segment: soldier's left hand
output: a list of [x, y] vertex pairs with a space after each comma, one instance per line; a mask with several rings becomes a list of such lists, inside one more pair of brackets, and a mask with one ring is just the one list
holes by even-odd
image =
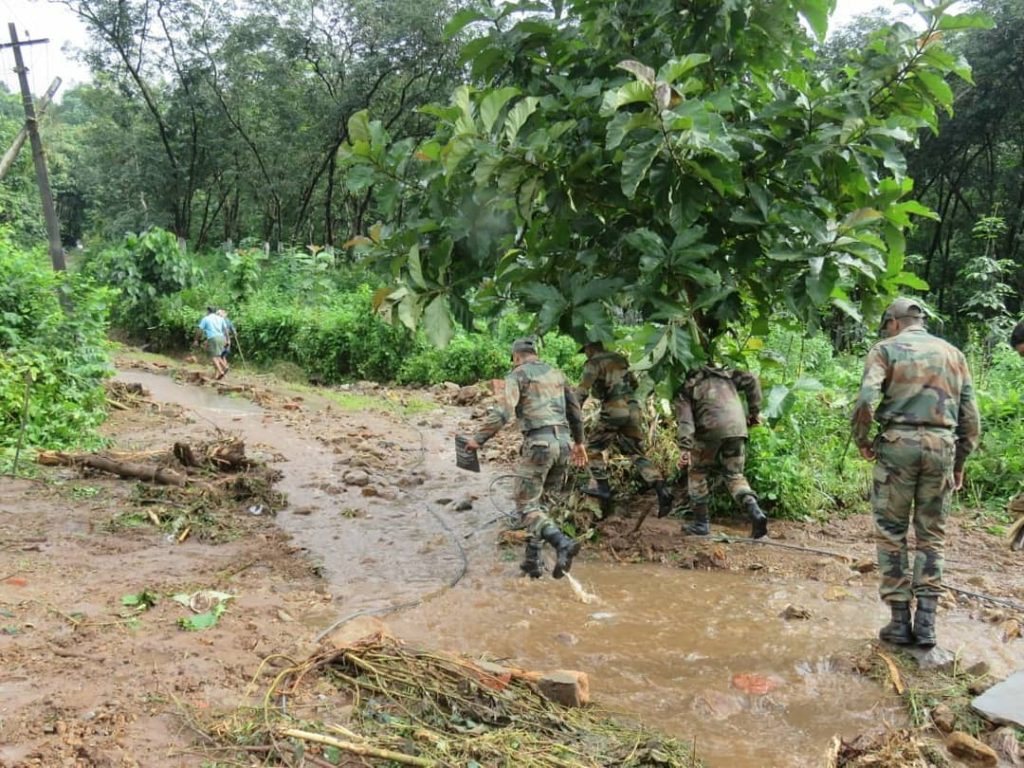
[[570, 460], [575, 467], [580, 468], [586, 467], [589, 461], [585, 446], [581, 443], [577, 443], [572, 445], [570, 456]]
[[747, 426], [750, 427], [758, 426], [763, 424], [763, 420], [761, 414], [757, 414], [748, 416], [747, 422]]
[[863, 458], [869, 461], [874, 461], [877, 457], [876, 453], [872, 447], [867, 446], [859, 448], [859, 450]]
[[963, 468], [959, 470], [954, 470], [953, 475], [953, 491], [959, 491], [963, 488], [964, 474]]
[[479, 450], [481, 446], [474, 438], [469, 438], [466, 443], [465, 446], [467, 449], [475, 451]]

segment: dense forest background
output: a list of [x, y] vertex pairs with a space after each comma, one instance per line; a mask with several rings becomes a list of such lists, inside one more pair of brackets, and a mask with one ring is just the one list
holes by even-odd
[[[208, 4], [185, 0], [61, 0], [89, 29], [92, 82], [66, 91], [41, 123], [71, 274], [48, 274], [43, 223], [28, 151], [1, 184], [0, 395], [4, 445], [14, 444], [28, 399], [35, 446], [81, 441], [101, 418], [107, 318], [120, 335], [167, 352], [184, 349], [205, 304], [228, 306], [253, 364], [289, 364], [316, 383], [362, 378], [410, 384], [465, 383], [502, 375], [508, 340], [525, 332], [543, 336], [546, 356], [574, 375], [579, 369], [578, 343], [586, 337], [614, 342], [630, 355], [652, 397], [652, 415], [670, 424], [664, 404], [687, 368], [708, 358], [753, 368], [765, 383], [769, 428], [752, 437], [752, 469], [769, 502], [791, 515], [861, 504], [864, 467], [850, 471], [845, 425], [863, 351], [873, 338], [880, 310], [894, 295], [911, 293], [931, 306], [934, 328], [970, 352], [989, 429], [970, 502], [996, 505], [1017, 487], [1024, 460], [1015, 459], [1020, 406], [1017, 361], [1005, 344], [1024, 284], [1024, 6], [1012, 0], [949, 3], [909, 0], [895, 12], [874, 12], [827, 36], [830, 0], [556, 0], [510, 3], [469, 0], [292, 0]], [[24, 123], [20, 95], [0, 93], [0, 138], [7, 145]]]

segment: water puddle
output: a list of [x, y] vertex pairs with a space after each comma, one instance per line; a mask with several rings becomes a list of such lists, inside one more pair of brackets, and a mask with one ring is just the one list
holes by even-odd
[[[248, 402], [177, 384], [166, 377], [132, 371], [119, 377], [144, 384], [157, 400], [178, 403], [220, 428], [238, 432], [253, 449], [263, 444], [287, 458], [279, 464], [292, 507], [277, 516], [278, 523], [323, 566], [339, 617], [399, 605], [413, 605], [384, 619], [397, 635], [413, 643], [456, 651], [479, 650], [536, 669], [566, 668], [587, 671], [595, 700], [611, 708], [641, 715], [645, 721], [679, 737], [696, 739], [698, 754], [714, 766], [753, 768], [818, 765], [833, 735], [850, 737], [885, 722], [902, 723], [904, 719], [896, 698], [847, 668], [847, 659], [867, 646], [887, 614], [872, 587], [842, 586], [757, 573], [690, 571], [661, 566], [613, 565], [577, 559], [571, 579], [518, 579], [518, 552], [500, 553], [493, 544], [499, 523], [480, 530], [496, 513], [485, 500], [492, 472], [470, 476], [451, 467], [451, 429], [422, 430], [369, 415], [396, 445], [422, 447], [422, 455], [395, 450], [392, 475], [413, 464], [425, 472], [425, 482], [394, 501], [361, 498], [358, 488], [329, 493], [322, 489], [340, 474], [329, 447], [271, 418], [272, 414]], [[986, 659], [997, 676], [1024, 665], [1024, 650], [1001, 643], [997, 629], [955, 612], [942, 615], [940, 630], [945, 648], [968, 651], [969, 660]], [[479, 497], [472, 510], [456, 513], [435, 498], [468, 492]], [[786, 620], [781, 615], [790, 604], [806, 610], [810, 618]], [[469, 574], [452, 590], [443, 589], [467, 564]], [[351, 519], [344, 510], [359, 505], [366, 514]], [[348, 419], [357, 425], [364, 416], [353, 413]]]

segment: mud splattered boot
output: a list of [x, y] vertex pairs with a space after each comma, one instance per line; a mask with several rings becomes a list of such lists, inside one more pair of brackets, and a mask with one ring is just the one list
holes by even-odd
[[520, 565], [520, 568], [523, 574], [534, 579], [540, 578], [543, 574], [543, 570], [540, 563], [540, 559], [542, 547], [541, 541], [535, 537], [532, 536], [527, 539], [524, 552], [524, 559]]
[[891, 610], [891, 621], [879, 631], [879, 637], [882, 641], [898, 645], [909, 645], [914, 643], [914, 637], [911, 631], [911, 623], [910, 606], [908, 602], [891, 602], [890, 606]]
[[599, 499], [603, 502], [611, 501], [612, 495], [612, 491], [607, 479], [595, 479], [596, 486], [592, 487], [587, 487], [583, 488], [583, 493]]
[[657, 518], [664, 518], [671, 512], [674, 499], [672, 493], [666, 486], [664, 481], [660, 480], [654, 483], [654, 488], [658, 501], [658, 505]]
[[938, 599], [933, 596], [923, 596], [917, 598], [917, 606], [913, 623], [913, 636], [918, 646], [929, 648], [936, 645], [936, 637], [935, 624]]
[[762, 538], [766, 536], [768, 531], [768, 523], [767, 518], [759, 506], [756, 497], [752, 495], [744, 496], [743, 505], [751, 520], [751, 538], [756, 539]]
[[708, 515], [708, 509], [706, 505], [693, 506], [693, 521], [683, 525], [682, 532], [687, 535], [698, 536], [709, 536], [710, 530]]
[[578, 554], [581, 548], [581, 544], [563, 533], [560, 529], [553, 525], [548, 525], [543, 531], [542, 538], [556, 549], [557, 560], [552, 572], [552, 576], [557, 579], [563, 578], [564, 574], [570, 571], [574, 557]]

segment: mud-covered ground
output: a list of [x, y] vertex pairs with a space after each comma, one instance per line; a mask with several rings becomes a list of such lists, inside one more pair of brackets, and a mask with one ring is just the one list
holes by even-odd
[[[474, 565], [513, 579], [514, 565], [493, 546], [498, 526], [485, 527], [495, 510], [486, 503], [488, 484], [458, 473], [443, 446], [480, 414], [485, 393], [442, 388], [429, 392], [394, 391], [368, 386], [323, 393], [233, 371], [221, 391], [261, 407], [250, 436], [265, 427], [267, 440], [247, 440], [248, 454], [278, 467], [293, 482], [292, 505], [277, 511], [240, 501], [168, 528], [178, 503], [140, 505], [137, 482], [68, 467], [39, 467], [33, 479], [0, 477], [0, 766], [200, 766], [214, 762], [194, 724], [207, 713], [229, 710], [246, 701], [267, 657], [279, 652], [300, 659], [314, 648], [317, 636], [342, 615], [399, 603], [424, 587], [439, 571], [459, 564], [439, 559], [447, 538], [428, 513], [432, 505], [463, 511], [467, 525], [485, 530], [472, 538]], [[583, 558], [617, 563], [654, 562], [668, 567], [732, 570], [756, 581], [819, 580], [830, 589], [869, 587], [875, 582], [868, 520], [862, 515], [820, 523], [773, 522], [769, 543], [687, 540], [679, 535], [679, 519], [658, 520], [651, 514], [637, 535], [634, 518], [611, 518]], [[959, 594], [946, 605], [987, 625], [998, 625], [1012, 644], [1024, 592], [1022, 560], [968, 515], [950, 525], [948, 582], [960, 588], [1008, 600], [1004, 606]], [[223, 412], [219, 424], [151, 393], [114, 409], [105, 428], [113, 447], [141, 457], [181, 442], [211, 441], [253, 414]], [[213, 628], [185, 631], [178, 624], [196, 613], [168, 596], [212, 590], [232, 595]], [[344, 556], [326, 563], [310, 555], [311, 543], [285, 531], [296, 518], [322, 521], [311, 537], [333, 537]], [[199, 368], [126, 357], [120, 367], [161, 375], [185, 371], [185, 387], [214, 391]], [[519, 439], [508, 429], [484, 454], [496, 463], [512, 458]], [[745, 535], [743, 521], [714, 521], [715, 534]], [[290, 434], [304, 446], [302, 458], [288, 457]], [[129, 604], [144, 592], [156, 599], [147, 610]], [[636, 515], [653, 499], [640, 498], [631, 507]], [[435, 644], [446, 648], [450, 639], [439, 635]], [[147, 510], [156, 508], [159, 529]]]

